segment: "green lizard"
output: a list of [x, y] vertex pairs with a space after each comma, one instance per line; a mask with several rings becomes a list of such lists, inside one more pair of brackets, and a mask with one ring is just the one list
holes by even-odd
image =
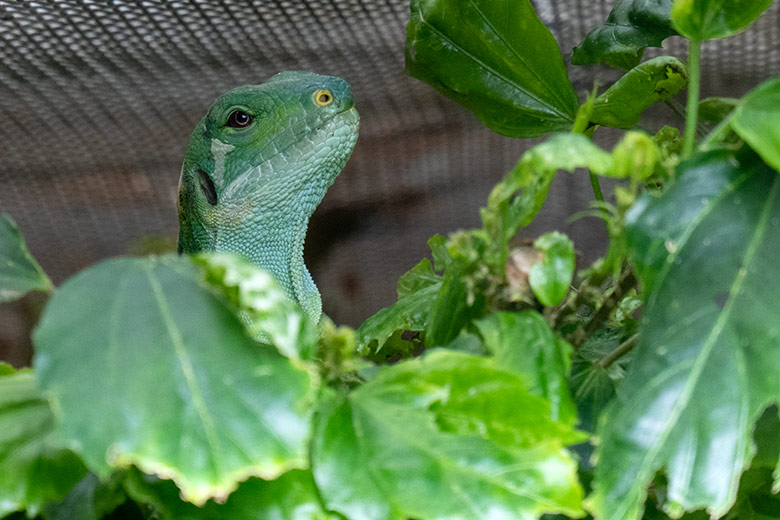
[[193, 132], [185, 156], [179, 184], [179, 230], [178, 249], [180, 253], [215, 252], [235, 252], [270, 272], [287, 292], [317, 323], [321, 315], [321, 297], [303, 260], [303, 247], [309, 218], [346, 163], [358, 138], [359, 117], [354, 107], [350, 86], [344, 79], [305, 72], [282, 72], [260, 85], [249, 85], [235, 88], [218, 97]]

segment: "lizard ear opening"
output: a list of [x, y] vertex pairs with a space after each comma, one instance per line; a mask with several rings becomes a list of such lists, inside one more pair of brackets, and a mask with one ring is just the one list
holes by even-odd
[[199, 184], [201, 189], [209, 204], [213, 206], [217, 204], [217, 196], [215, 188], [213, 182], [206, 172], [201, 169], [198, 170], [199, 180]]

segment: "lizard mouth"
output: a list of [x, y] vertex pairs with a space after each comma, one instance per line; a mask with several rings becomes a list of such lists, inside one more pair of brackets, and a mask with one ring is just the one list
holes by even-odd
[[353, 106], [337, 113], [337, 116], [342, 116], [349, 127], [350, 126], [355, 132], [359, 124], [359, 115], [355, 107]]

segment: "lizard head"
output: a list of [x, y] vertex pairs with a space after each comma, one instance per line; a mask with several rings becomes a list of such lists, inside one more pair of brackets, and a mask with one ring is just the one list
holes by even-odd
[[[282, 72], [262, 84], [237, 87], [218, 97], [193, 131], [185, 157], [179, 187], [180, 251], [219, 250], [217, 235], [228, 238], [233, 235], [251, 233], [253, 228], [283, 226], [276, 221], [285, 221], [289, 227], [302, 221], [304, 228], [309, 217], [347, 161], [357, 140], [359, 117], [354, 108], [350, 86], [344, 79], [305, 72]], [[238, 249], [240, 244], [228, 248]]]

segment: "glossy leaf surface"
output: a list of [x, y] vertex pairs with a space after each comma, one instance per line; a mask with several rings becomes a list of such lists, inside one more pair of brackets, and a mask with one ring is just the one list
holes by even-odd
[[765, 82], [744, 97], [736, 107], [731, 123], [732, 128], [741, 137], [771, 166], [776, 170], [780, 171], [780, 78], [775, 78]]
[[47, 306], [34, 338], [37, 351], [35, 363], [41, 385], [52, 397], [59, 421], [58, 434], [79, 452], [92, 470], [104, 476], [113, 469], [134, 464], [147, 472], [175, 479], [186, 499], [200, 503], [211, 497], [224, 497], [250, 474], [273, 478], [290, 468], [305, 466], [309, 421], [305, 404], [313, 385], [307, 372], [297, 369], [272, 347], [251, 341], [232, 309], [204, 280], [202, 272], [186, 258], [170, 256], [144, 259], [118, 259], [102, 262], [66, 282]]
[[0, 375], [0, 517], [17, 510], [27, 510], [30, 516], [35, 516], [48, 501], [62, 499], [68, 492], [86, 473], [84, 465], [72, 452], [62, 449], [54, 437], [54, 417], [48, 401], [37, 386], [34, 374], [28, 370]]
[[320, 414], [313, 450], [314, 476], [327, 506], [352, 518], [389, 519], [422, 518], [431, 519], [537, 518], [543, 511], [578, 515], [581, 492], [575, 473], [575, 462], [562, 446], [579, 438], [577, 433], [550, 418], [549, 403], [529, 393], [518, 373], [503, 370], [488, 358], [438, 349], [421, 358], [388, 367], [359, 389], [335, 399]]
[[487, 126], [500, 134], [512, 137], [531, 137], [571, 128], [579, 104], [576, 93], [569, 80], [560, 50], [552, 34], [537, 17], [529, 0], [412, 0], [410, 21], [407, 27], [406, 56], [406, 73], [431, 85], [470, 110]]
[[530, 392], [544, 398], [551, 403], [551, 418], [573, 426], [576, 421], [576, 414], [568, 387], [568, 376], [571, 363], [571, 347], [565, 342], [557, 338], [541, 314], [531, 311], [516, 312], [499, 312], [475, 322], [485, 345], [494, 357], [497, 365], [523, 374], [524, 380], [528, 381]]
[[777, 268], [777, 256], [780, 249], [780, 176], [750, 151], [736, 156], [722, 151], [700, 155], [678, 167], [678, 180], [661, 198], [643, 197], [627, 216], [628, 242], [647, 297], [635, 357], [616, 399], [601, 420], [595, 490], [590, 506], [600, 519], [628, 520], [640, 517], [647, 487], [656, 472], [663, 468], [668, 479], [667, 510], [677, 513], [706, 507], [712, 515], [723, 515], [734, 502], [739, 477], [749, 460], [752, 424], [767, 403], [780, 401], [780, 323], [777, 302], [780, 298], [780, 272]]
[[574, 272], [575, 264], [575, 258], [574, 245], [567, 236], [557, 232], [541, 235], [534, 243], [534, 247], [542, 253], [542, 260], [532, 265], [529, 271], [529, 283], [538, 300], [544, 305], [549, 306], [558, 305], [568, 293]]
[[673, 26], [679, 33], [689, 39], [701, 41], [728, 37], [744, 30], [758, 18], [764, 10], [768, 8], [774, 0], [674, 0], [671, 12], [671, 18]]
[[9, 301], [20, 298], [30, 291], [51, 291], [53, 287], [51, 282], [27, 249], [24, 238], [14, 220], [8, 214], [0, 214], [0, 302]]
[[618, 68], [630, 69], [638, 65], [646, 47], [661, 47], [663, 40], [676, 34], [669, 18], [673, 0], [620, 0], [612, 9], [605, 24], [590, 31], [582, 43], [573, 49], [572, 64], [583, 65], [603, 63]]
[[688, 81], [687, 67], [679, 59], [669, 56], [661, 56], [646, 61], [630, 70], [611, 86], [594, 101], [592, 114], [590, 119], [592, 123], [619, 128], [630, 128], [638, 123], [643, 112], [655, 103], [668, 99], [686, 86]]

